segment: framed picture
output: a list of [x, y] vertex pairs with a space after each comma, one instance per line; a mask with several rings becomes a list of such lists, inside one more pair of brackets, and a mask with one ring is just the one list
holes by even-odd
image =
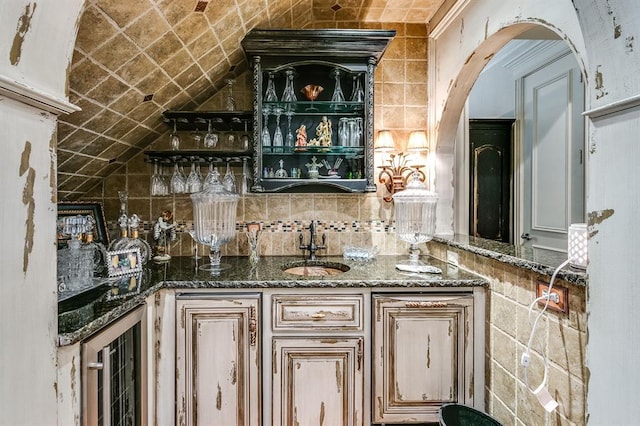
[[107, 251], [107, 259], [108, 273], [109, 277], [121, 276], [126, 274], [130, 274], [142, 271], [142, 267], [140, 249], [138, 248], [131, 248], [133, 249], [128, 249], [112, 251]]
[[[109, 247], [109, 237], [103, 211], [102, 204], [98, 202], [66, 202], [57, 204], [57, 212], [58, 218], [66, 216], [87, 215], [92, 216], [95, 221], [95, 228], [93, 231], [94, 237], [94, 241], [102, 243], [105, 247]], [[69, 236], [58, 234], [58, 248], [64, 248], [69, 237]]]

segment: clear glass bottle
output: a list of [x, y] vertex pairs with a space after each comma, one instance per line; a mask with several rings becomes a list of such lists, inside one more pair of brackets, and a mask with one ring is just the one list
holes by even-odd
[[333, 94], [331, 100], [334, 104], [333, 107], [336, 108], [340, 107], [342, 105], [335, 105], [345, 101], [345, 97], [341, 88], [341, 78], [342, 72], [339, 68], [334, 68], [331, 73], [331, 75], [335, 81], [335, 85]]
[[144, 266], [151, 257], [152, 250], [149, 243], [144, 239], [139, 237], [139, 233], [140, 219], [136, 214], [132, 214], [129, 220], [131, 236], [125, 248], [127, 249], [138, 248], [140, 251], [141, 258], [141, 262]]
[[356, 74], [354, 75], [353, 76], [353, 90], [350, 99], [351, 102], [364, 102], [364, 92], [361, 83], [360, 74]]
[[285, 70], [286, 82], [285, 87], [282, 98], [282, 102], [297, 102], [297, 97], [295, 93], [294, 84], [294, 80], [295, 72], [293, 68], [289, 68]]
[[339, 119], [338, 134], [338, 145], [344, 147], [349, 146], [349, 134], [348, 119], [344, 117]]
[[274, 80], [274, 76], [275, 76], [273, 72], [268, 72], [268, 80], [267, 87], [265, 92], [264, 101], [267, 102], [277, 102], [278, 100], [276, 92]]

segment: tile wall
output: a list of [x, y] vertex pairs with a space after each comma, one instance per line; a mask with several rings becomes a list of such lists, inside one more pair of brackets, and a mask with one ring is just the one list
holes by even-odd
[[548, 277], [472, 253], [450, 247], [437, 242], [430, 242], [429, 246], [430, 254], [445, 261], [447, 249], [459, 253], [459, 265], [485, 277], [490, 281], [486, 304], [485, 393], [486, 408], [489, 413], [505, 425], [586, 425], [585, 410], [588, 373], [586, 366], [587, 318], [586, 309], [586, 287], [559, 280], [553, 285], [561, 285], [569, 289], [569, 315], [549, 312], [546, 320], [541, 320], [536, 330], [535, 346], [528, 374], [531, 387], [537, 387], [542, 381], [542, 353], [549, 358], [549, 390], [552, 396], [560, 405], [551, 415], [547, 413], [525, 386], [520, 358], [528, 342], [531, 330], [528, 312], [529, 305], [535, 298], [535, 287], [537, 280], [549, 281]]
[[[299, 236], [310, 220], [320, 220], [319, 232], [326, 232], [327, 254], [341, 254], [343, 244], [376, 245], [383, 254], [406, 253], [406, 244], [396, 241], [393, 226], [393, 206], [381, 201], [384, 189], [379, 187], [378, 194], [253, 194], [240, 198], [237, 214], [238, 237], [223, 249], [226, 255], [247, 255], [244, 224], [248, 222], [260, 222], [265, 230], [261, 239], [262, 252], [277, 255], [298, 254]], [[426, 107], [427, 99], [426, 26], [414, 24], [372, 24], [374, 28], [396, 29], [397, 35], [389, 46], [376, 70], [375, 105], [375, 130], [387, 129], [393, 131], [399, 150], [404, 150], [408, 133], [414, 130], [426, 129], [427, 115]], [[144, 156], [140, 154], [132, 158], [120, 169], [105, 178], [102, 184], [84, 199], [103, 202], [106, 219], [112, 229], [112, 234], [117, 235], [115, 220], [119, 211], [118, 191], [127, 190], [129, 195], [128, 213], [137, 213], [144, 222], [145, 231], [141, 235], [150, 240], [150, 230], [155, 219], [166, 209], [172, 210], [181, 231], [192, 227], [192, 206], [188, 196], [150, 197], [149, 188], [152, 166], [144, 161]], [[239, 110], [251, 110], [251, 70], [236, 78], [234, 93]], [[193, 248], [190, 236], [183, 232], [178, 232], [178, 239], [172, 248], [172, 254], [191, 255]], [[200, 110], [224, 110], [227, 94], [223, 91], [203, 103]], [[169, 127], [166, 132], [152, 143], [149, 150], [169, 149]], [[195, 147], [191, 134], [184, 133], [182, 146], [186, 149]], [[383, 158], [376, 153], [375, 164], [382, 164]], [[237, 178], [242, 173], [239, 168], [233, 171]]]

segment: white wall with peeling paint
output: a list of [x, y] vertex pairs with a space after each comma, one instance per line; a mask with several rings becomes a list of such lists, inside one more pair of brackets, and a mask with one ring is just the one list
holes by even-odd
[[[84, 0], [65, 0], [63, 6], [57, 1], [30, 1], [13, 0], [0, 2], [0, 144], [2, 156], [0, 171], [0, 224], [4, 230], [0, 247], [0, 402], [0, 425], [53, 425], [57, 424], [59, 392], [71, 392], [68, 385], [62, 390], [58, 383], [56, 249], [56, 145], [57, 113], [75, 109], [67, 101], [66, 87], [67, 73], [77, 30], [76, 24]], [[33, 13], [30, 20], [22, 18], [28, 6]]]
[[[526, 28], [526, 23], [536, 23], [550, 28], [565, 38], [578, 58], [586, 75], [587, 104], [590, 133], [587, 140], [590, 150], [587, 165], [588, 177], [586, 186], [587, 210], [591, 235], [589, 243], [588, 326], [587, 366], [589, 371], [587, 422], [594, 425], [630, 425], [639, 423], [640, 407], [637, 403], [637, 387], [640, 380], [640, 319], [638, 278], [632, 263], [640, 256], [640, 179], [638, 168], [640, 161], [640, 78], [640, 49], [634, 45], [640, 36], [640, 9], [636, 3], [625, 0], [577, 0], [560, 2], [551, 0], [477, 0], [458, 2], [450, 18], [445, 18], [433, 34], [430, 43], [430, 99], [429, 108], [432, 142], [437, 145], [437, 152], [448, 152], [453, 143], [460, 113], [470, 88], [489, 57], [511, 38]], [[453, 163], [439, 160], [435, 190], [453, 199]], [[451, 232], [453, 205], [442, 204], [439, 208], [438, 232]], [[597, 218], [602, 212], [614, 213], [604, 220]]]

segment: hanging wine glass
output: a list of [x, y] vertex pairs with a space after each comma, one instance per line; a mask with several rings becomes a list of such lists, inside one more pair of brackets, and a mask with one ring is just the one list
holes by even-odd
[[249, 193], [249, 190], [251, 186], [251, 179], [250, 172], [248, 166], [248, 159], [243, 157], [242, 176], [241, 181], [240, 192], [243, 196]]
[[158, 196], [163, 195], [163, 186], [164, 184], [163, 179], [159, 171], [158, 159], [154, 159], [154, 169], [152, 177], [151, 175], [150, 188], [150, 192], [151, 196]]
[[354, 74], [353, 77], [353, 87], [351, 96], [350, 101], [355, 102], [364, 102], [364, 92], [362, 88], [360, 77], [361, 74]]
[[263, 116], [263, 123], [264, 125], [262, 130], [261, 137], [262, 145], [266, 147], [270, 147], [271, 145], [271, 139], [268, 127], [268, 122], [270, 110], [268, 106], [263, 106], [262, 112]]
[[215, 148], [217, 144], [219, 139], [219, 135], [218, 132], [214, 131], [212, 127], [212, 121], [210, 118], [208, 121], [208, 129], [207, 133], [204, 138], [204, 147], [209, 148]]
[[250, 148], [251, 142], [251, 138], [247, 130], [248, 119], [244, 119], [243, 121], [244, 127], [244, 132], [240, 138], [240, 142], [241, 148], [244, 151], [248, 151]]
[[287, 134], [285, 140], [285, 151], [288, 151], [287, 152], [292, 150], [295, 142], [295, 138], [292, 132], [291, 125], [292, 118], [294, 114], [294, 111], [290, 109], [287, 109], [284, 113], [287, 118]]
[[345, 101], [345, 97], [341, 88], [341, 82], [340, 80], [342, 72], [339, 68], [334, 68], [331, 73], [331, 75], [335, 81], [335, 86], [333, 94], [331, 100], [333, 104], [332, 107], [334, 109], [338, 109], [344, 106], [343, 102]]
[[191, 171], [186, 181], [186, 186], [187, 192], [191, 193], [198, 192], [202, 190], [202, 178], [200, 174], [197, 169], [197, 158], [192, 158]]
[[236, 181], [234, 174], [233, 174], [230, 161], [227, 161], [226, 168], [226, 172], [223, 178], [223, 186], [228, 192], [235, 193], [237, 192]]
[[179, 150], [180, 146], [181, 140], [180, 136], [177, 131], [177, 120], [173, 118], [173, 131], [170, 136], [170, 144], [171, 150], [175, 150], [173, 151]]
[[268, 72], [268, 81], [264, 99], [265, 102], [277, 102], [278, 100], [275, 88], [274, 79], [274, 73], [272, 72]]
[[273, 142], [274, 152], [282, 152], [282, 148], [284, 144], [282, 132], [280, 128], [280, 119], [282, 112], [282, 108], [275, 108], [274, 113], [276, 117], [276, 128], [274, 134]]
[[216, 184], [216, 183], [220, 184], [219, 177], [220, 175], [217, 169], [214, 165], [214, 163], [213, 159], [210, 159], [209, 166], [209, 170], [207, 175], [205, 178], [203, 185], [203, 189], [205, 190], [212, 185]]
[[177, 194], [186, 193], [186, 177], [181, 169], [176, 159], [174, 166], [174, 171], [171, 177], [170, 184], [170, 188], [172, 193]]
[[294, 87], [294, 80], [295, 72], [293, 68], [289, 68], [285, 70], [286, 82], [285, 87], [282, 98], [282, 102], [296, 102], [297, 100]]

